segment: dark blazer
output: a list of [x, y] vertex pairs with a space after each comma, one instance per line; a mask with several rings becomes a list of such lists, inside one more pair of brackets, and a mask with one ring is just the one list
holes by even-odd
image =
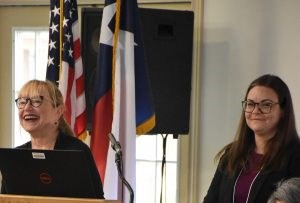
[[[269, 197], [276, 188], [276, 184], [280, 181], [292, 177], [300, 177], [300, 145], [298, 142], [291, 145], [288, 149], [284, 156], [285, 160], [283, 167], [279, 170], [275, 171], [271, 171], [263, 170], [259, 173], [252, 185], [248, 201], [247, 203], [266, 203]], [[233, 203], [233, 195], [234, 187], [235, 183], [240, 171], [236, 171], [234, 175], [230, 176], [226, 173], [225, 169], [226, 163], [221, 159], [213, 178], [207, 194], [204, 199], [203, 203]]]
[[[60, 132], [57, 138], [54, 148], [56, 150], [81, 150], [85, 152], [89, 168], [92, 178], [94, 187], [96, 191], [97, 197], [101, 198], [99, 199], [104, 199], [104, 194], [101, 179], [99, 174], [93, 157], [90, 148], [83, 142], [77, 138], [72, 136], [67, 135], [61, 132]], [[16, 148], [26, 148], [31, 149], [31, 141], [28, 142]], [[1, 193], [4, 194], [6, 193], [5, 187], [5, 183], [6, 182], [2, 181]]]

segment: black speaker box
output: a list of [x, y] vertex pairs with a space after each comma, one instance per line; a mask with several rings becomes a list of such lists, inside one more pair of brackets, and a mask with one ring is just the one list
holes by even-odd
[[[148, 64], [148, 70], [154, 102], [156, 118], [156, 126], [148, 134], [189, 134], [191, 83], [192, 63], [193, 29], [194, 15], [192, 11], [139, 8], [141, 20], [141, 27], [143, 35], [145, 48], [145, 52]], [[102, 13], [102, 9], [98, 8], [82, 8], [82, 55], [85, 74], [88, 121], [88, 127], [91, 131], [93, 108], [93, 104], [94, 78], [97, 59]]]

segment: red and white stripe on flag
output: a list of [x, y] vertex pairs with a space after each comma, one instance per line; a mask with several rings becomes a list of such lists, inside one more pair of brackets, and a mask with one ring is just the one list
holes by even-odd
[[[79, 31], [77, 3], [76, 0], [61, 1], [59, 0], [50, 0], [50, 14], [49, 37], [48, 62], [46, 78], [47, 79], [59, 84], [59, 88], [63, 95], [66, 108], [65, 117], [67, 121], [71, 126], [77, 136], [83, 139], [88, 135], [86, 131], [87, 123], [86, 107], [85, 92], [84, 77], [81, 54]], [[59, 4], [63, 1], [63, 5]], [[63, 35], [60, 35], [61, 31]]]

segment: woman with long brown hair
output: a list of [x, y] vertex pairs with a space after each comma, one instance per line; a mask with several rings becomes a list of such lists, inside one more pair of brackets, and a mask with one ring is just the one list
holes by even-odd
[[262, 203], [267, 202], [268, 198], [276, 188], [276, 183], [283, 179], [294, 177], [300, 177], [300, 143], [296, 127], [293, 105], [291, 95], [288, 87], [284, 81], [277, 76], [267, 74], [255, 79], [248, 88], [242, 104], [243, 111], [240, 119], [240, 123], [234, 140], [226, 146], [217, 154], [216, 159], [220, 161], [206, 196], [203, 203]]

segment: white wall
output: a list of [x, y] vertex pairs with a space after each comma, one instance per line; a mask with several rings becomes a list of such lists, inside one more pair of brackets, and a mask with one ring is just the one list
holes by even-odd
[[204, 0], [203, 44], [202, 45], [202, 74], [200, 137], [200, 183], [200, 190], [202, 198], [206, 193], [215, 170], [216, 165], [213, 161], [215, 154], [225, 145], [232, 140], [236, 130], [241, 112], [241, 101], [248, 85], [252, 80], [261, 75], [267, 73], [275, 74], [281, 77], [289, 86], [292, 94], [296, 115], [297, 125], [299, 130], [300, 108], [300, 93], [298, 89], [300, 84], [300, 0], [228, 0], [224, 1], [216, 0]]

